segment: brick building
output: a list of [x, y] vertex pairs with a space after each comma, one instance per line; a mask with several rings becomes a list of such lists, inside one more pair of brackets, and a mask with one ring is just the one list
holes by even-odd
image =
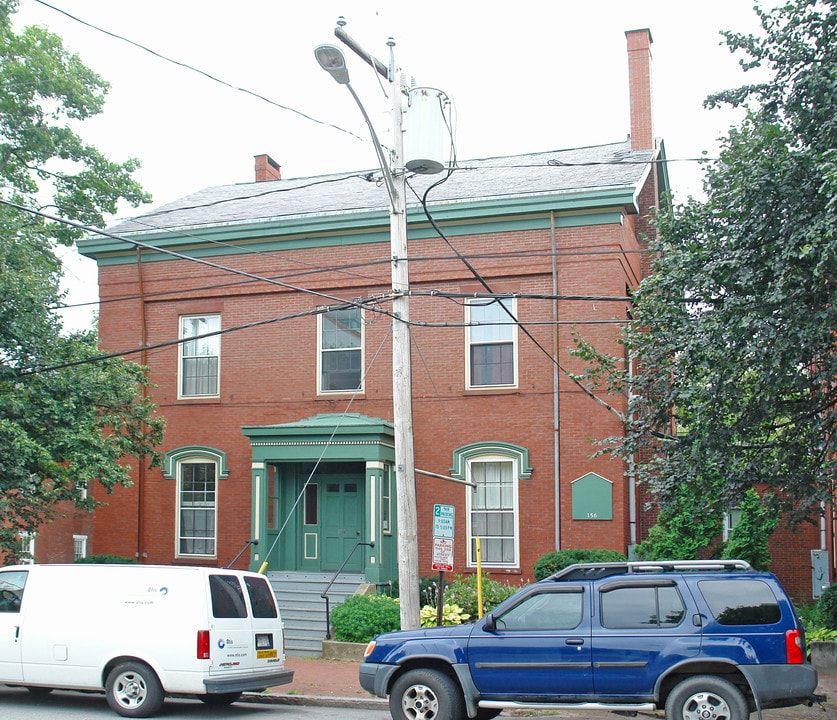
[[[379, 584], [397, 578], [392, 393], [391, 291], [388, 198], [376, 172], [284, 179], [275, 160], [258, 155], [255, 182], [206, 189], [110, 229], [115, 237], [86, 238], [80, 250], [99, 264], [101, 347], [149, 365], [154, 398], [168, 421], [162, 470], [134, 469], [132, 488], [117, 488], [96, 513], [90, 552], [136, 556], [144, 562], [229, 564], [251, 539], [258, 542], [241, 555], [237, 565], [295, 572], [335, 571], [358, 541], [376, 543], [353, 553], [346, 567]], [[668, 188], [663, 145], [653, 136], [649, 31], [627, 32], [631, 107], [630, 135], [626, 142], [465, 162], [428, 196], [428, 210], [445, 237], [437, 233], [417, 201], [408, 205], [413, 418], [416, 468], [476, 484], [476, 489], [423, 473], [417, 475], [420, 574], [431, 574], [433, 509], [437, 503], [455, 506], [454, 573], [474, 569], [474, 538], [481, 537], [483, 569], [516, 583], [531, 579], [534, 562], [554, 549], [606, 547], [625, 552], [644, 537], [652, 520], [626, 466], [611, 457], [595, 457], [592, 441], [621, 433], [618, 418], [567, 376], [582, 366], [569, 353], [574, 331], [610, 354], [620, 353], [617, 337], [630, 309], [627, 293], [648, 271], [643, 239], [653, 233], [648, 216]], [[826, 547], [816, 527], [795, 535], [793, 556], [779, 559], [797, 594], [810, 590], [809, 549]], [[408, 180], [417, 198], [439, 177], [415, 176]], [[624, 400], [602, 396], [607, 402], [624, 411]]]

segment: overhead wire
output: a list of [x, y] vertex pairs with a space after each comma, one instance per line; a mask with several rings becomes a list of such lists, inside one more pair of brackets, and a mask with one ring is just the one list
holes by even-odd
[[297, 109], [273, 100], [261, 94], [219, 78], [206, 71], [202, 70], [182, 61], [176, 60], [133, 40], [84, 20], [62, 9], [42, 0], [33, 0], [41, 5], [59, 13], [76, 22], [108, 36], [131, 45], [164, 61], [201, 75], [212, 81], [256, 98], [278, 108], [295, 114], [312, 122], [338, 130], [366, 143], [366, 139], [342, 127], [329, 122], [323, 121]]

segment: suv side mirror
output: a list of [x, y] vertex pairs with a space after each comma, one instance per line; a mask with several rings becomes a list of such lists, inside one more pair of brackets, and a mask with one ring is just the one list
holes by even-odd
[[484, 622], [483, 626], [485, 631], [491, 632], [495, 631], [496, 627], [495, 620], [492, 612], [485, 615]]

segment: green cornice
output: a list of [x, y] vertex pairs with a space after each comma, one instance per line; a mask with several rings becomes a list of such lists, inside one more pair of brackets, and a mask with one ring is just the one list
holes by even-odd
[[[384, 209], [327, 214], [318, 214], [233, 223], [175, 228], [171, 230], [124, 233], [123, 240], [108, 236], [85, 238], [78, 243], [81, 254], [96, 259], [100, 265], [116, 265], [136, 262], [136, 250], [132, 238], [146, 245], [193, 257], [216, 257], [239, 254], [246, 248], [249, 252], [389, 242], [389, 212]], [[430, 207], [434, 219], [450, 237], [483, 233], [506, 232], [549, 228], [551, 212], [556, 213], [555, 222], [558, 228], [620, 223], [623, 214], [637, 212], [633, 188], [616, 188], [605, 190], [535, 196], [486, 199], [464, 203], [444, 203]], [[409, 240], [417, 240], [437, 236], [420, 208], [409, 208], [408, 213]], [[143, 262], [170, 259], [171, 254], [143, 249]]]

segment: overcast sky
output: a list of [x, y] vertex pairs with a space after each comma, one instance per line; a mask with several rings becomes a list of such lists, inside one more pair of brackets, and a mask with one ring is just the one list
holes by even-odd
[[[483, 0], [429, 0], [412, 3], [377, 0], [236, 0], [49, 0], [48, 4], [75, 17], [77, 21], [37, 0], [22, 0], [14, 24], [43, 24], [65, 39], [65, 46], [112, 84], [104, 113], [81, 126], [81, 134], [117, 162], [133, 156], [143, 163], [136, 176], [158, 206], [205, 187], [253, 181], [253, 155], [268, 153], [282, 166], [283, 178], [298, 177], [377, 167], [362, 117], [350, 96], [319, 67], [312, 52], [318, 44], [341, 44], [332, 34], [339, 15], [346, 16], [346, 31], [374, 56], [388, 62], [387, 38], [394, 38], [396, 64], [419, 85], [440, 89], [452, 99], [456, 121], [456, 154], [462, 160], [610, 143], [624, 140], [629, 131], [626, 29], [651, 29], [655, 134], [665, 141], [671, 183], [677, 198], [700, 194], [701, 171], [693, 159], [716, 150], [716, 139], [740, 118], [732, 111], [704, 110], [701, 103], [709, 93], [750, 82], [721, 40], [720, 30], [755, 32], [759, 27], [752, 0], [586, 0], [518, 0], [493, 9]], [[345, 48], [352, 82], [385, 144], [390, 136], [389, 104], [373, 70]], [[73, 303], [96, 300], [95, 263], [68, 257], [65, 269]], [[88, 323], [91, 308], [65, 316], [68, 326]], [[102, 31], [122, 37], [194, 70], [157, 56]], [[122, 215], [144, 213], [126, 207]]]

